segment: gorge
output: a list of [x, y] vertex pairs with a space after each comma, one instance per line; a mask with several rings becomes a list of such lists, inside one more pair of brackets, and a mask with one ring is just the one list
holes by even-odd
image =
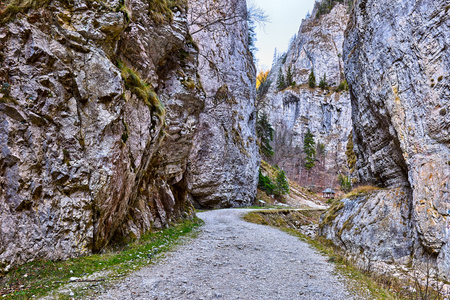
[[[273, 164], [284, 170], [290, 179], [317, 192], [326, 187], [339, 187], [338, 174], [348, 177], [354, 187], [365, 185], [364, 191], [334, 201], [322, 216], [318, 233], [344, 251], [362, 266], [370, 265], [381, 273], [393, 266], [418, 266], [431, 262], [443, 279], [448, 280], [450, 275], [449, 221], [450, 209], [450, 96], [449, 83], [450, 5], [447, 0], [377, 0], [331, 1], [324, 13], [321, 1], [317, 1], [312, 14], [303, 21], [287, 52], [276, 58], [267, 78], [269, 86], [262, 98], [255, 90], [256, 70], [249, 46], [246, 0], [219, 1], [67, 0], [32, 2], [6, 2], [0, 8], [0, 273], [36, 259], [60, 260], [101, 252], [114, 243], [139, 239], [145, 232], [167, 227], [177, 220], [194, 218], [195, 208], [208, 209], [250, 206], [255, 203], [261, 157], [255, 124], [264, 113], [275, 130]], [[323, 158], [315, 158], [320, 166], [314, 179], [304, 165], [303, 143], [307, 132], [311, 132], [322, 149]], [[289, 74], [291, 82], [281, 88], [278, 83], [280, 76]], [[316, 79], [315, 85], [309, 84], [312, 72]]]

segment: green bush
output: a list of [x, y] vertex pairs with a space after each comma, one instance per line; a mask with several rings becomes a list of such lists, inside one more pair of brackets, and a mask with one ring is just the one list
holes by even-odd
[[345, 80], [341, 83], [339, 83], [341, 84], [337, 87], [336, 92], [347, 91], [349, 90], [349, 88], [348, 84], [346, 80]]
[[326, 76], [326, 72], [320, 81], [319, 85], [319, 89], [320, 87], [322, 90], [326, 90], [328, 89], [328, 85]]
[[264, 176], [260, 170], [259, 175], [258, 188], [266, 192], [267, 195], [273, 195], [275, 192], [277, 188], [277, 186], [272, 182], [268, 176]]

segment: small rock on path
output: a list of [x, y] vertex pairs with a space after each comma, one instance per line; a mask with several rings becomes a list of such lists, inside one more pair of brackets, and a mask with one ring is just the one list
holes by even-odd
[[142, 269], [125, 279], [111, 290], [97, 298], [100, 299], [321, 299], [355, 299], [346, 288], [344, 279], [335, 273], [333, 265], [327, 262], [326, 258], [313, 250], [305, 243], [295, 237], [271, 227], [249, 223], [242, 220], [241, 216], [250, 210], [219, 210], [197, 213], [205, 222], [198, 238], [180, 247], [169, 255], [161, 262]]

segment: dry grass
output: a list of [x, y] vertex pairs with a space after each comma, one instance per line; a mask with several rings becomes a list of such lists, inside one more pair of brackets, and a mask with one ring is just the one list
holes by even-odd
[[10, 21], [19, 13], [23, 13], [32, 8], [34, 9], [38, 8], [45, 7], [52, 1], [49, 0], [7, 0], [7, 1], [0, 3], [0, 26]]
[[153, 21], [158, 24], [161, 24], [165, 22], [172, 22], [173, 18], [173, 10], [178, 9], [182, 11], [187, 11], [187, 0], [149, 0], [149, 13]]
[[329, 224], [336, 219], [338, 212], [344, 207], [344, 203], [339, 200], [338, 201], [334, 201], [330, 208], [326, 211], [323, 217], [323, 221], [319, 224], [319, 227], [322, 228], [326, 225]]
[[351, 191], [343, 196], [342, 198], [353, 198], [361, 195], [365, 195], [382, 189], [374, 186], [364, 185], [366, 186], [360, 186], [355, 188]]
[[160, 101], [152, 86], [148, 83], [141, 79], [137, 71], [133, 69], [126, 67], [123, 63], [119, 62], [118, 66], [121, 71], [122, 76], [125, 81], [126, 88], [136, 95], [139, 99], [143, 100], [146, 105], [151, 109], [155, 109], [156, 113], [159, 117], [161, 122], [164, 122], [166, 112], [164, 106]]

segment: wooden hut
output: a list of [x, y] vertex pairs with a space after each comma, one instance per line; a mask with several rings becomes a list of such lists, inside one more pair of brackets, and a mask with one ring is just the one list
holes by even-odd
[[330, 199], [334, 198], [334, 197], [336, 193], [330, 188], [328, 188], [322, 192], [323, 194], [323, 198]]

